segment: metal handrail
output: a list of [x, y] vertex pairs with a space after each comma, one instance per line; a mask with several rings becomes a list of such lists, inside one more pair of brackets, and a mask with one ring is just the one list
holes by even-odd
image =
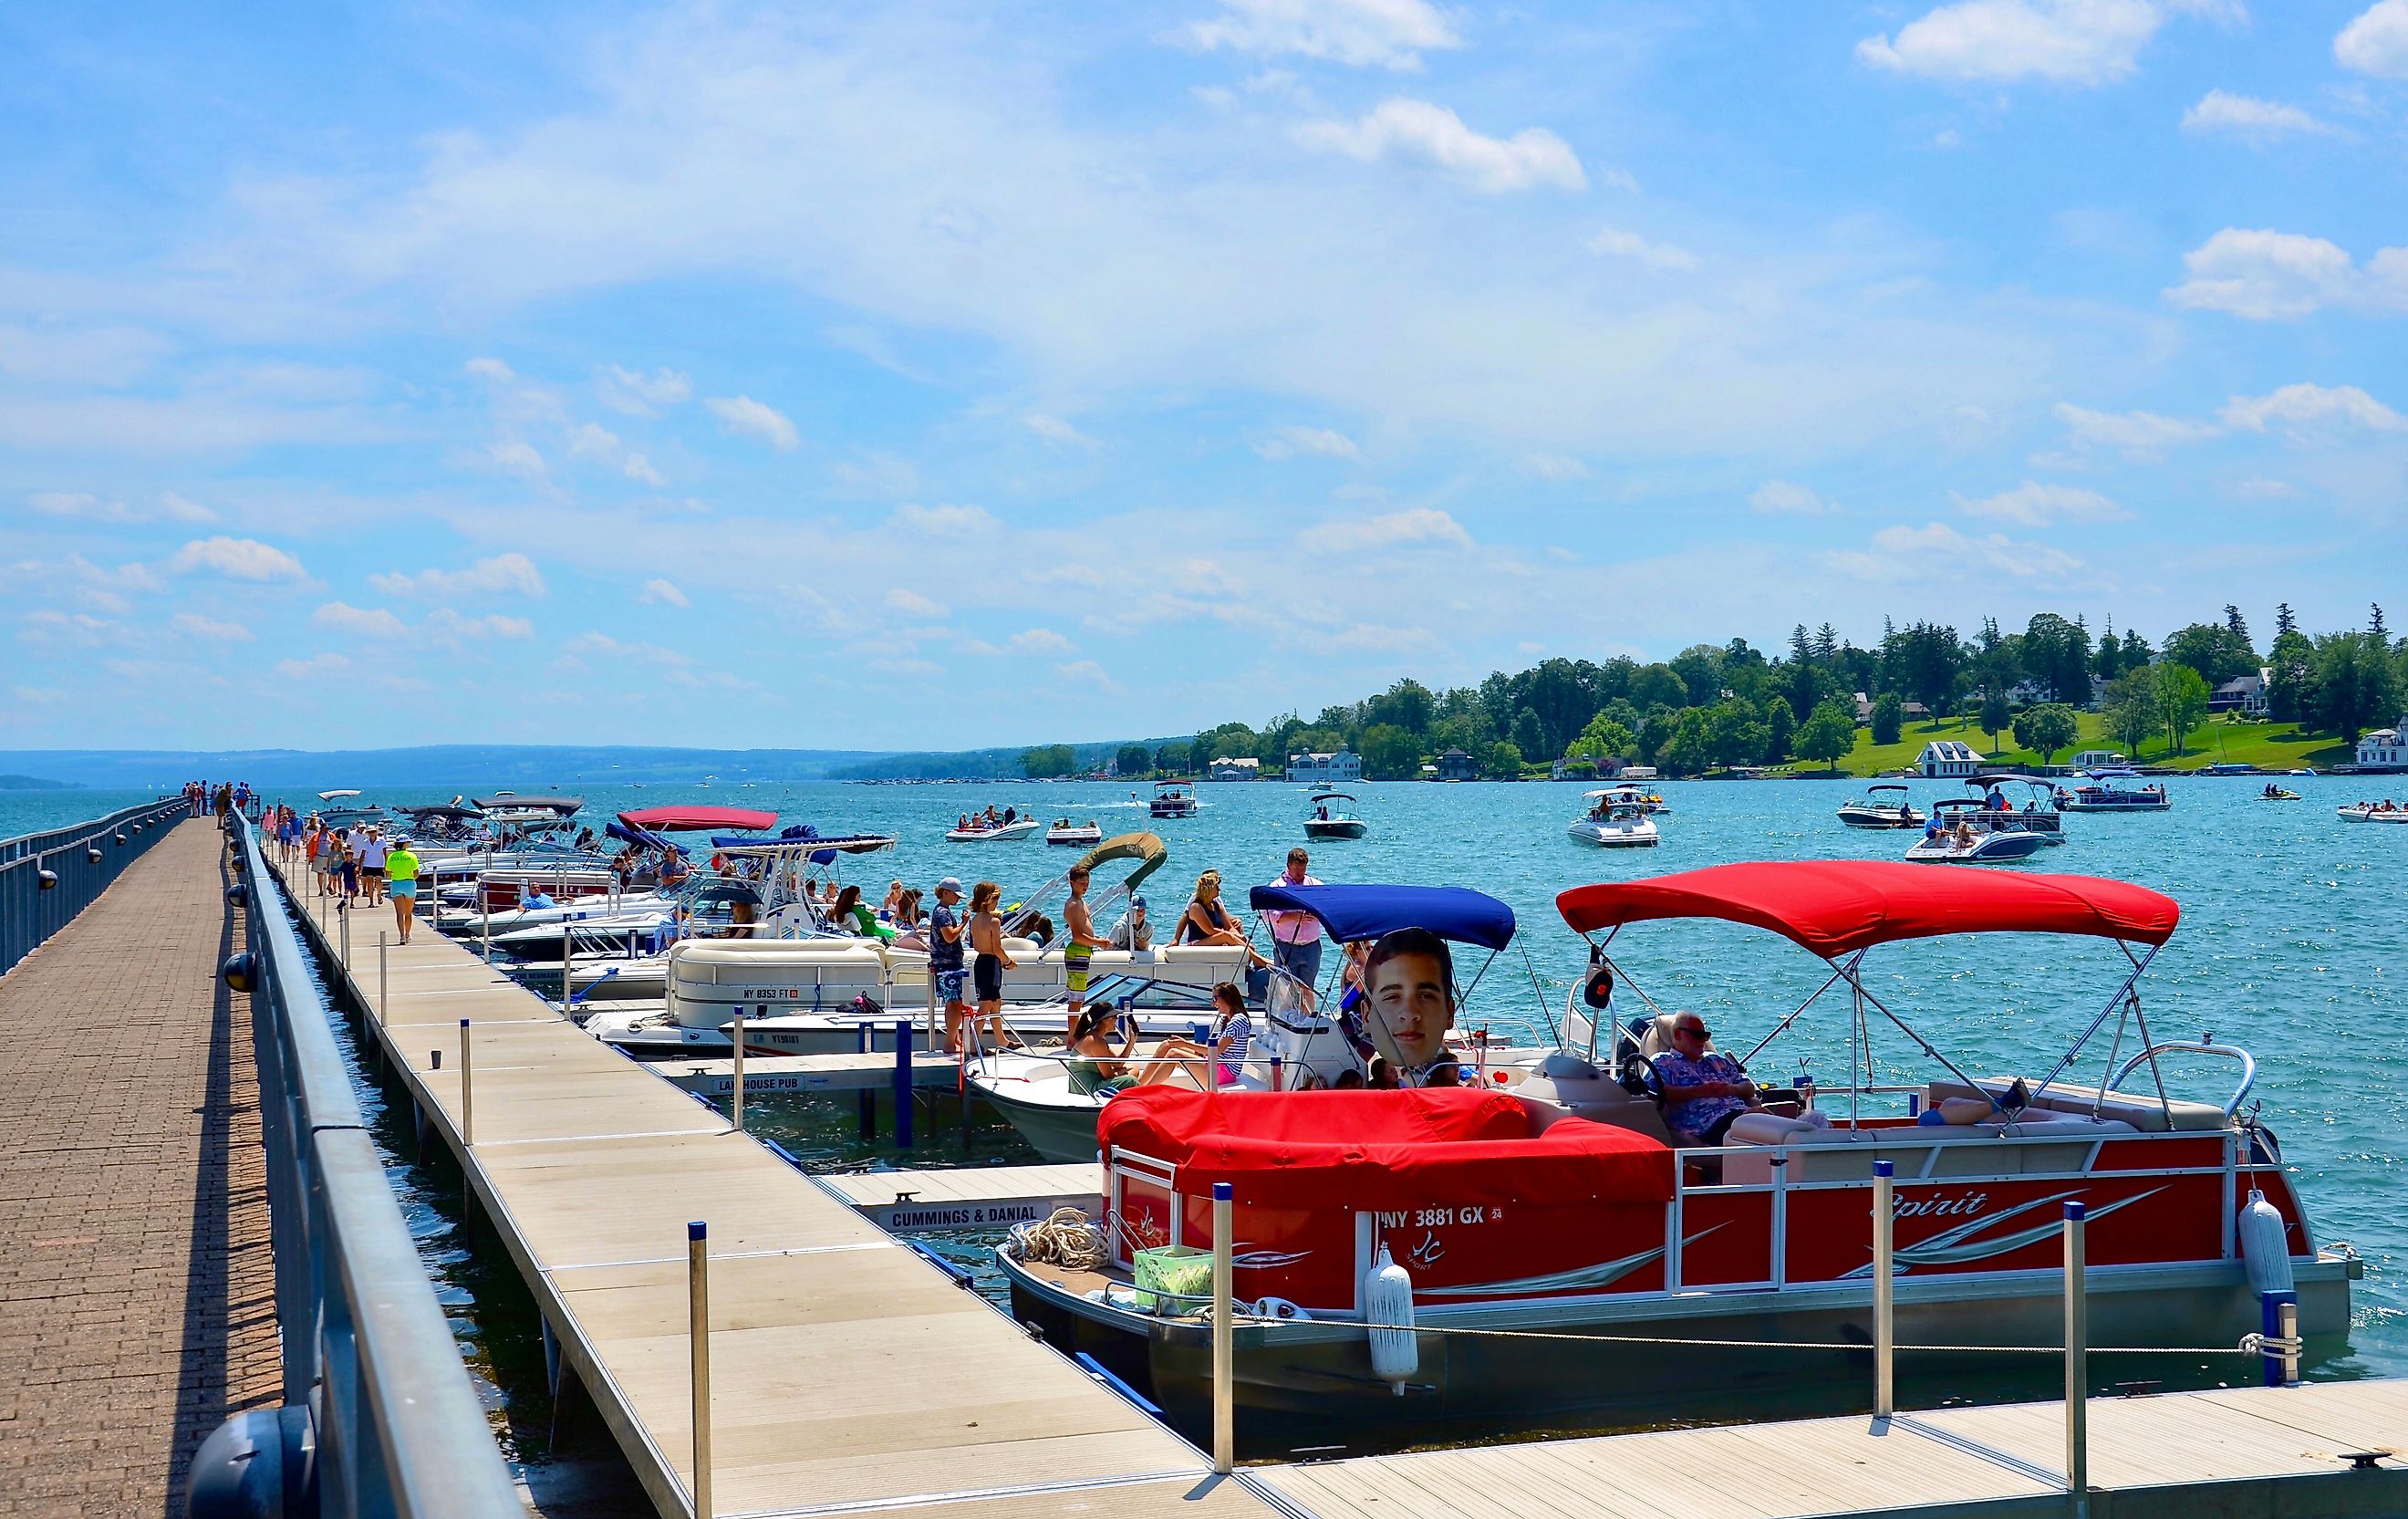
[[0, 840], [0, 973], [4, 973], [68, 924], [189, 810], [189, 803], [181, 797], [165, 797], [125, 808], [95, 820]]
[[281, 1440], [284, 1480], [313, 1466], [319, 1513], [455, 1519], [522, 1519], [523, 1509], [366, 1125], [330, 1010], [294, 925], [294, 908], [261, 853], [256, 830], [246, 821], [233, 824], [250, 912], [251, 1005], [266, 1160], [277, 1303], [282, 1331], [285, 1409], [238, 1416], [214, 1437], [194, 1464], [195, 1515], [206, 1486], [211, 1512], [251, 1512], [228, 1507], [249, 1465], [241, 1454], [271, 1443], [280, 1412], [288, 1431], [307, 1411], [307, 1433]]
[[2222, 1105], [2225, 1116], [2232, 1116], [2254, 1085], [2257, 1070], [2254, 1055], [2241, 1048], [2204, 1041], [2172, 1040], [2151, 1044], [2126, 1061], [2102, 1089], [2102, 1097], [2120, 1089], [2124, 1079], [2142, 1065], [2153, 1063], [2157, 1055], [2170, 1053], [2186, 1053], [2216, 1055], [2239, 1061], [2243, 1068], [2242, 1079], [2231, 1097]]

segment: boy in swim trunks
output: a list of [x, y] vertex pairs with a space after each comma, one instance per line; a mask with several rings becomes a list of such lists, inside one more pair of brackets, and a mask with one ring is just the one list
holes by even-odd
[[1068, 877], [1069, 895], [1065, 907], [1065, 956], [1068, 1016], [1065, 1042], [1075, 1042], [1084, 1005], [1094, 950], [1107, 946], [1105, 939], [1096, 935], [1086, 894], [1091, 873], [1083, 867], [1073, 867]]

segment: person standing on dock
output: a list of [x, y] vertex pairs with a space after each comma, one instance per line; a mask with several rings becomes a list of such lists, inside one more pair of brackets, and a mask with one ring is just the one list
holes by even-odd
[[370, 828], [361, 860], [361, 871], [364, 894], [371, 905], [383, 901], [384, 869], [388, 847], [382, 838], [380, 829]]
[[997, 910], [1000, 888], [996, 882], [982, 881], [974, 888], [969, 901], [970, 913], [969, 930], [974, 991], [980, 1020], [994, 1049], [1010, 1048], [1010, 1039], [1002, 1019], [1002, 971], [1018, 967], [1005, 947], [1002, 920]]
[[963, 894], [959, 879], [948, 875], [935, 888], [936, 905], [930, 915], [927, 931], [929, 965], [936, 994], [945, 1006], [948, 1053], [961, 1053], [961, 1026], [969, 1010], [963, 995], [965, 987], [964, 952], [965, 927], [956, 911]]
[[1084, 1008], [1090, 967], [1095, 950], [1109, 946], [1096, 932], [1091, 909], [1085, 895], [1091, 879], [1088, 867], [1074, 865], [1067, 876], [1069, 893], [1065, 908], [1065, 935], [1064, 951], [1068, 1020], [1066, 1028], [1066, 1043], [1074, 1039]]
[[400, 944], [408, 945], [415, 915], [415, 905], [420, 861], [409, 847], [409, 838], [401, 837], [385, 853], [383, 864], [387, 895], [394, 907]]

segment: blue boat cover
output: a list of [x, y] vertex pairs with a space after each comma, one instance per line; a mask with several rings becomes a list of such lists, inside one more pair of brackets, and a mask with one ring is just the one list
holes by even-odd
[[1377, 884], [1297, 885], [1272, 884], [1253, 887], [1248, 901], [1254, 910], [1303, 911], [1316, 918], [1340, 943], [1373, 939], [1398, 928], [1420, 927], [1454, 941], [1501, 951], [1515, 934], [1515, 920], [1511, 907], [1484, 894], [1466, 888]]
[[604, 832], [608, 837], [647, 848], [666, 848], [682, 855], [687, 853], [683, 847], [648, 830], [633, 827], [614, 820], [607, 824]]

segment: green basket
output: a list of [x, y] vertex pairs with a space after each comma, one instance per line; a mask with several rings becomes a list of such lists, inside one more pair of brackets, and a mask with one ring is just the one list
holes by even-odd
[[1133, 1256], [1136, 1303], [1141, 1310], [1154, 1312], [1190, 1311], [1210, 1297], [1212, 1278], [1212, 1252], [1184, 1245], [1140, 1248]]

